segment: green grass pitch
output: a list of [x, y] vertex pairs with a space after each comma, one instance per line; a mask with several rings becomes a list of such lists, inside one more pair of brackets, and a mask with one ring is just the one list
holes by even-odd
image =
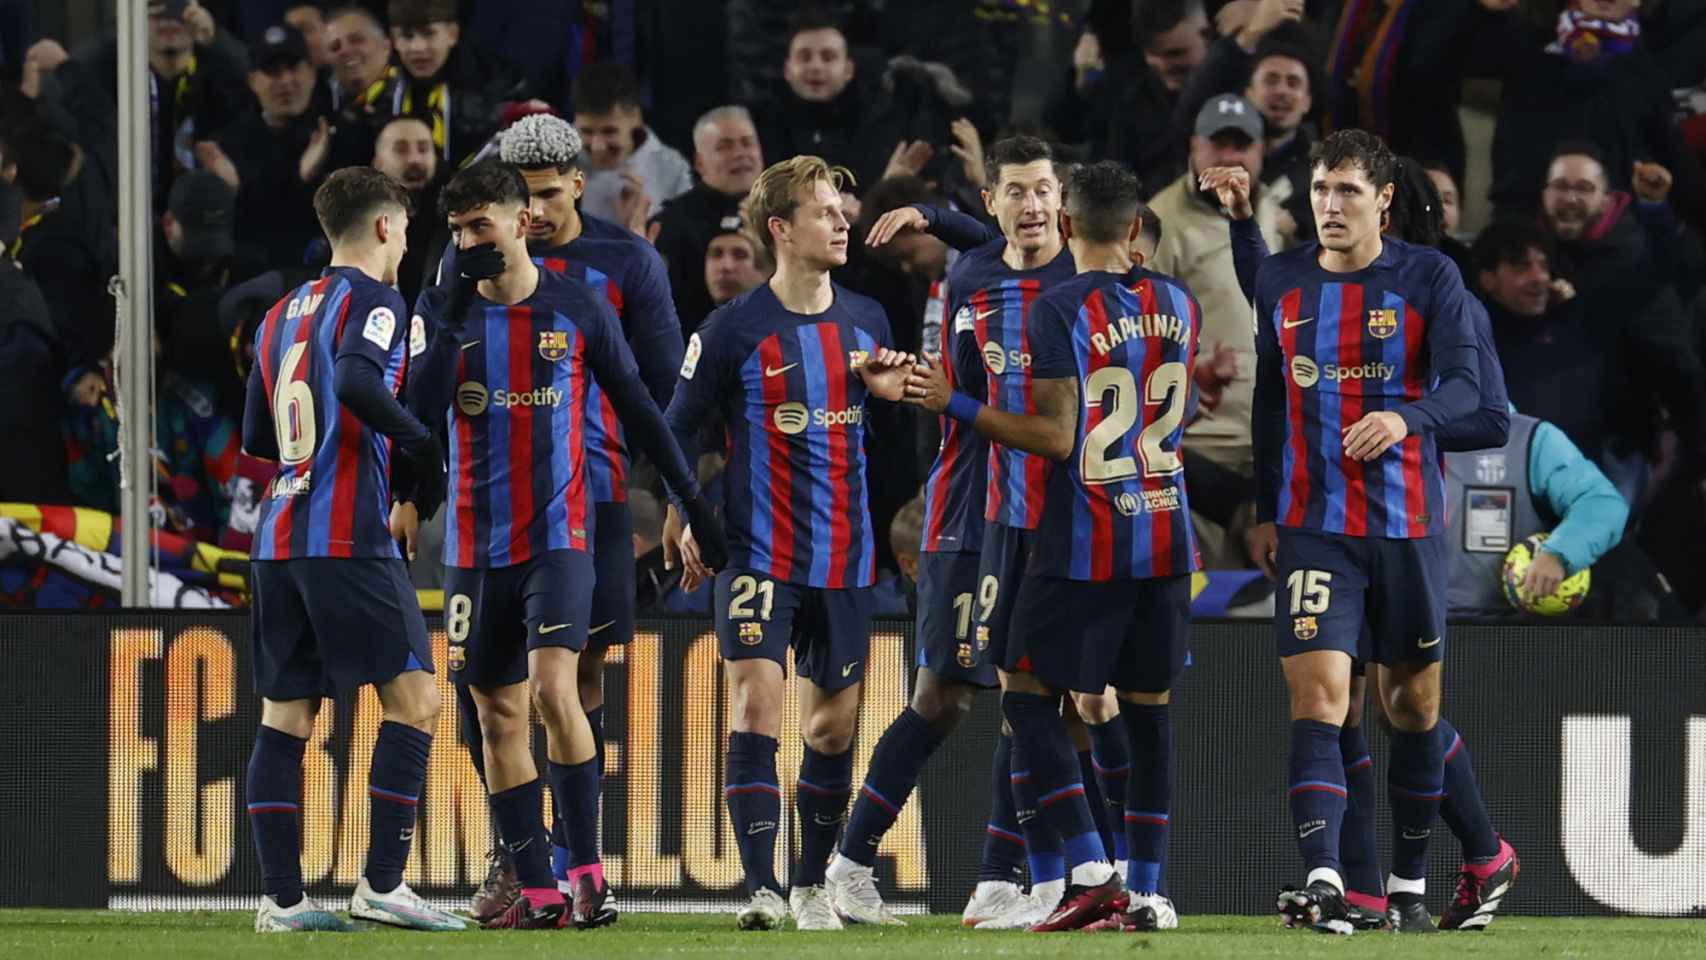
[[1186, 917], [1180, 930], [1151, 935], [982, 933], [961, 928], [955, 917], [912, 918], [907, 928], [857, 928], [838, 933], [740, 933], [725, 915], [628, 914], [616, 926], [597, 931], [507, 932], [476, 931], [432, 935], [371, 928], [356, 935], [255, 935], [250, 914], [233, 912], [153, 913], [144, 914], [84, 911], [0, 910], [0, 957], [34, 960], [51, 957], [88, 957], [96, 960], [317, 958], [428, 960], [434, 958], [733, 956], [795, 960], [973, 956], [1091, 960], [1098, 957], [1285, 958], [1366, 956], [1421, 958], [1504, 957], [1612, 958], [1618, 960], [1706, 956], [1706, 921], [1586, 918], [1552, 919], [1501, 917], [1489, 931], [1408, 938], [1367, 932], [1345, 939], [1280, 928], [1276, 919], [1241, 917]]

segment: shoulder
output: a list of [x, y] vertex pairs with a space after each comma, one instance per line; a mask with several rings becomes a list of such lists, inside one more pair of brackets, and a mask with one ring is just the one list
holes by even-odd
[[1265, 293], [1270, 293], [1274, 285], [1293, 284], [1301, 274], [1314, 268], [1319, 245], [1312, 242], [1268, 256], [1258, 265], [1256, 277], [1256, 292], [1259, 299]]
[[876, 300], [832, 283], [837, 307], [845, 312], [856, 325], [886, 335], [890, 328], [886, 312]]
[[349, 311], [351, 322], [362, 322], [363, 337], [388, 348], [401, 318], [408, 315], [407, 307], [400, 293], [390, 286], [362, 276], [350, 281]]

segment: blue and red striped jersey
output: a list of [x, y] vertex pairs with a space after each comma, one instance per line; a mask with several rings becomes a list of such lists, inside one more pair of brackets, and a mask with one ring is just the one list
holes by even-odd
[[[459, 569], [516, 565], [551, 549], [587, 550], [592, 540], [592, 501], [587, 478], [587, 395], [594, 377], [625, 384], [617, 403], [632, 393], [644, 405], [637, 369], [608, 302], [579, 280], [541, 269], [535, 294], [515, 305], [496, 304], [476, 296], [461, 327], [459, 354], [445, 366], [455, 385], [447, 414], [449, 483], [444, 562]], [[433, 318], [436, 333], [439, 288], [424, 292], [417, 312]], [[667, 478], [687, 476], [679, 459], [660, 466]], [[654, 429], [662, 435], [661, 417]]]
[[[981, 549], [983, 526], [983, 492], [987, 468], [988, 442], [968, 425], [944, 415], [939, 417], [941, 439], [937, 455], [929, 471], [923, 488], [924, 519], [921, 552], [976, 552]], [[963, 377], [953, 345], [954, 296], [950, 280], [940, 282], [943, 316], [936, 328], [937, 339], [927, 347], [932, 362], [940, 363], [951, 389], [960, 390]]]
[[[949, 273], [953, 310], [952, 353], [959, 378], [956, 388], [1005, 411], [1028, 414], [1036, 413], [1032, 391], [1032, 355], [1025, 328], [1026, 313], [1043, 291], [1073, 276], [1076, 268], [1070, 252], [1064, 249], [1049, 263], [1033, 270], [1015, 270], [1003, 261], [1006, 239], [997, 239], [963, 254]], [[985, 441], [987, 467], [979, 490], [976, 476], [963, 479], [964, 497], [984, 499], [983, 519], [1019, 529], [1034, 529], [1040, 519], [1050, 465], [1047, 459]], [[973, 432], [958, 424], [955, 433], [968, 436]]]
[[724, 476], [724, 523], [729, 542], [731, 568], [754, 569], [783, 582], [826, 588], [866, 587], [874, 582], [876, 549], [867, 496], [865, 451], [866, 389], [857, 369], [869, 355], [893, 342], [887, 318], [876, 302], [835, 285], [832, 307], [818, 315], [800, 315], [786, 310], [766, 283], [714, 310], [689, 340], [679, 382], [666, 418], [691, 461], [698, 429], [719, 412], [729, 434], [729, 457]]
[[1052, 286], [1032, 307], [1027, 325], [1035, 380], [1074, 378], [1079, 398], [1072, 456], [1051, 473], [1028, 572], [1086, 582], [1164, 577], [1194, 572], [1201, 566], [1190, 518], [1180, 448], [1201, 321], [1201, 309], [1193, 295], [1173, 278], [1138, 268], [1125, 275], [1092, 270]]
[[[1352, 273], [1331, 273], [1318, 265], [1319, 245], [1311, 244], [1267, 258], [1257, 271], [1256, 298], [1259, 397], [1254, 422], [1259, 516], [1284, 525], [1350, 536], [1407, 539], [1439, 535], [1446, 525], [1442, 461], [1432, 429], [1475, 406], [1453, 413], [1437, 384], [1446, 376], [1476, 384], [1468, 399], [1477, 402], [1476, 339], [1468, 297], [1455, 265], [1436, 250], [1386, 238], [1382, 253], [1368, 268]], [[1410, 428], [1405, 438], [1374, 461], [1362, 462], [1344, 455], [1343, 433], [1367, 414], [1378, 410], [1398, 413]]]
[[[635, 234], [616, 224], [582, 213], [582, 234], [567, 244], [549, 248], [530, 248], [535, 264], [583, 281], [608, 301], [619, 320], [646, 387], [660, 409], [667, 407], [681, 363], [684, 344], [665, 265], [654, 248]], [[625, 502], [630, 456], [622, 427], [610, 398], [595, 380], [587, 386], [587, 484], [594, 502]], [[441, 278], [454, 264], [455, 245], [450, 246], [441, 263]]]
[[393, 289], [350, 267], [336, 267], [285, 296], [266, 315], [256, 331], [255, 357], [276, 436], [280, 463], [260, 505], [252, 555], [256, 560], [283, 560], [306, 557], [397, 558], [401, 555], [389, 532], [391, 441], [364, 424], [336, 400], [333, 371], [338, 357], [356, 353], [377, 363], [392, 394], [400, 391], [407, 372], [409, 331], [402, 297]]

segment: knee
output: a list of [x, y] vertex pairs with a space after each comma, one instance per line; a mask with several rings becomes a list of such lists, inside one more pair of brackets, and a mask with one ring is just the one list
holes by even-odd
[[1115, 696], [1105, 693], [1100, 695], [1090, 694], [1075, 694], [1073, 698], [1078, 714], [1086, 725], [1100, 725], [1115, 719], [1119, 713]]
[[756, 679], [741, 680], [735, 684], [731, 705], [731, 721], [733, 729], [775, 736], [778, 727], [782, 696], [781, 690], [771, 689], [775, 685]]
[[926, 685], [921, 683], [913, 696], [910, 708], [940, 733], [948, 733], [955, 729], [969, 713], [973, 705], [975, 692], [972, 688], [961, 684], [938, 684]]
[[393, 687], [392, 694], [384, 705], [384, 717], [387, 721], [399, 723], [430, 733], [436, 729], [437, 720], [442, 708], [442, 697], [431, 675], [420, 671], [411, 671], [400, 676]]
[[1347, 720], [1349, 708], [1348, 697], [1345, 691], [1333, 689], [1327, 685], [1309, 684], [1300, 689], [1293, 690], [1291, 694], [1291, 711], [1293, 720], [1312, 720], [1342, 726]]
[[816, 752], [828, 756], [838, 756], [845, 753], [851, 748], [855, 729], [852, 715], [843, 716], [839, 711], [826, 709], [818, 711], [806, 718], [802, 735], [807, 744]]
[[1439, 692], [1407, 686], [1394, 690], [1387, 705], [1386, 715], [1391, 727], [1404, 732], [1423, 732], [1429, 730], [1437, 723], [1439, 714]]
[[546, 727], [559, 729], [580, 711], [579, 689], [574, 678], [557, 675], [546, 675], [529, 680], [530, 699]]
[[487, 700], [478, 708], [478, 726], [488, 749], [498, 752], [511, 743], [518, 740], [525, 741], [528, 735], [527, 727], [528, 715], [526, 698], [518, 695], [495, 697]]

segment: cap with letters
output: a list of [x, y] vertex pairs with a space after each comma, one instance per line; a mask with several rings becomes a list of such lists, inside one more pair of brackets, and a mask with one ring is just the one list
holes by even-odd
[[1234, 130], [1244, 134], [1254, 141], [1264, 137], [1264, 124], [1260, 113], [1252, 103], [1243, 97], [1235, 94], [1222, 94], [1211, 98], [1203, 105], [1196, 118], [1194, 129], [1195, 136], [1211, 138], [1221, 133]]

